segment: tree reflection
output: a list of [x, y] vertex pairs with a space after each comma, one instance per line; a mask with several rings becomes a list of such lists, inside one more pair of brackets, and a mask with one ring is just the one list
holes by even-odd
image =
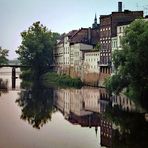
[[8, 81], [3, 81], [0, 77], [0, 97], [2, 93], [7, 93], [8, 91]]
[[[140, 102], [139, 102], [143, 109], [145, 109], [148, 113], [148, 99], [141, 99]], [[148, 94], [147, 97], [145, 94], [145, 98], [148, 98]]]
[[53, 106], [53, 89], [49, 88], [48, 89], [42, 86], [39, 82], [35, 82], [34, 84], [33, 82], [32, 88], [24, 91], [21, 91], [20, 96], [20, 98], [15, 101], [19, 104], [18, 105], [22, 108], [21, 120], [22, 119], [26, 121], [30, 124], [35, 128], [39, 129], [50, 120], [51, 120], [52, 114], [55, 110]]
[[106, 111], [105, 116], [115, 124], [112, 136], [112, 147], [115, 148], [133, 148], [131, 147], [138, 148], [147, 148], [148, 144], [148, 123], [145, 119], [145, 114], [143, 113], [131, 112], [127, 112], [122, 110], [117, 106], [113, 107], [115, 108], [107, 107]]

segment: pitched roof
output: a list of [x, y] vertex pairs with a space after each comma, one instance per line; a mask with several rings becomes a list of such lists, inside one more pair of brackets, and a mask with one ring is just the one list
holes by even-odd
[[66, 34], [61, 35], [60, 40], [58, 43], [59, 44], [64, 42], [64, 37], [66, 37], [66, 35], [69, 39], [69, 41], [71, 44], [78, 43], [82, 43], [86, 44], [95, 45], [99, 42], [99, 29], [87, 28], [82, 28], [78, 30], [73, 30]]
[[93, 45], [97, 44], [97, 43], [99, 40], [99, 29], [97, 30], [98, 29], [86, 28], [82, 28], [78, 30], [70, 39], [70, 43], [84, 43]]
[[64, 33], [60, 36], [59, 41], [57, 44], [65, 43], [64, 42], [64, 37], [66, 37], [66, 36], [70, 38], [71, 37], [79, 30], [73, 30], [69, 32], [67, 33], [68, 34]]
[[75, 35], [75, 33], [79, 30], [73, 30], [71, 31], [64, 36], [73, 37], [71, 36]]

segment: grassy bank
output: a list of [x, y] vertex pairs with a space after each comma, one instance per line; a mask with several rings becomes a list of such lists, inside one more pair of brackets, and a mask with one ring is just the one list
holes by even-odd
[[70, 87], [81, 88], [83, 84], [81, 80], [78, 78], [71, 78], [70, 76], [64, 75], [58, 75], [57, 73], [49, 72], [45, 74], [42, 76], [42, 78], [44, 85], [49, 86], [55, 86]]

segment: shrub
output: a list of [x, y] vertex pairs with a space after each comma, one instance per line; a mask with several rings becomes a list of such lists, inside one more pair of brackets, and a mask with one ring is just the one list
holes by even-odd
[[58, 75], [57, 73], [50, 72], [46, 73], [45, 75], [43, 75], [42, 79], [44, 84], [47, 85], [55, 85], [62, 86], [67, 87], [65, 86], [70, 87], [75, 87], [79, 88], [83, 86], [81, 85], [83, 85], [81, 80], [79, 79], [81, 78], [71, 78], [70, 76], [64, 75]]

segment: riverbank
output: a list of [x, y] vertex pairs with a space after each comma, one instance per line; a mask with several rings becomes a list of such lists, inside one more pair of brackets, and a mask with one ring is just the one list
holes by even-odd
[[68, 87], [81, 88], [83, 85], [82, 81], [78, 78], [71, 78], [70, 76], [64, 75], [58, 75], [57, 73], [51, 72], [47, 72], [49, 73], [44, 74], [41, 79], [42, 79], [43, 84], [48, 87], [49, 86], [57, 86]]

